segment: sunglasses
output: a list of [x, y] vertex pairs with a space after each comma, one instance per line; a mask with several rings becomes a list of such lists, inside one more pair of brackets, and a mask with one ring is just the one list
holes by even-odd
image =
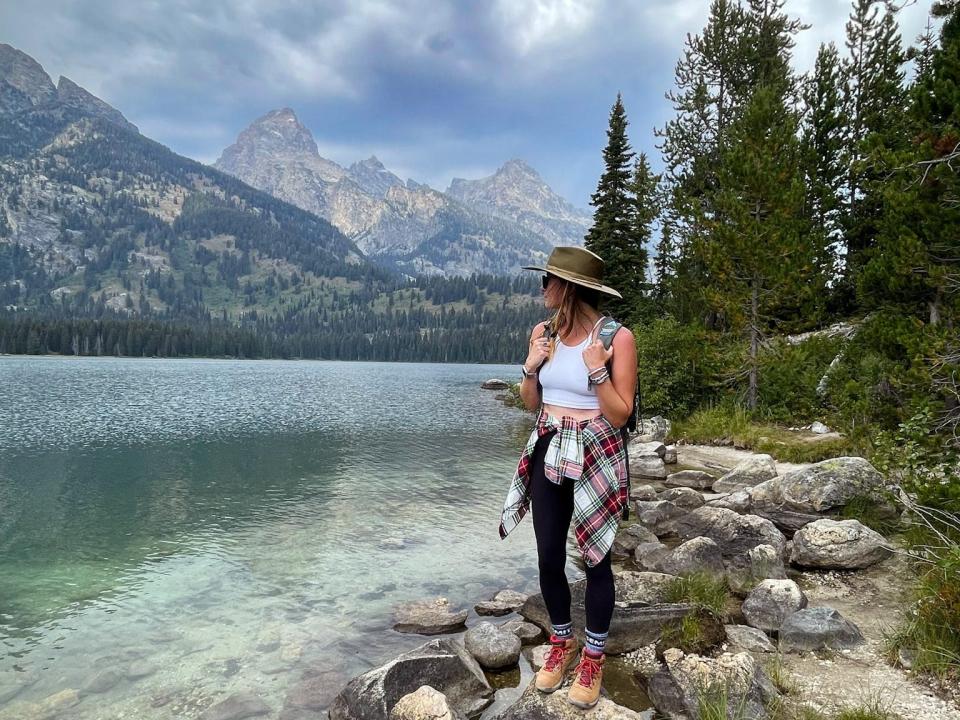
[[549, 283], [550, 278], [551, 276], [545, 274], [541, 278], [542, 285], [542, 289], [546, 289]]

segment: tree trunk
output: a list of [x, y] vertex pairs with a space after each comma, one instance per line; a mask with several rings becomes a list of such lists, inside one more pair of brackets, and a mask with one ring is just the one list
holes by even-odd
[[759, 321], [758, 314], [758, 280], [755, 276], [751, 283], [750, 341], [750, 361], [748, 395], [748, 407], [752, 412], [757, 408], [758, 384], [758, 354], [759, 336], [758, 325]]

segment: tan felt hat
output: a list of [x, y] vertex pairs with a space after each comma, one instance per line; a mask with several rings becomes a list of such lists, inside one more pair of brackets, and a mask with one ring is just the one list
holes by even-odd
[[622, 299], [621, 293], [602, 284], [603, 277], [604, 261], [598, 255], [584, 248], [573, 246], [558, 246], [553, 249], [547, 261], [546, 267], [532, 266], [525, 266], [521, 269], [542, 271], [573, 283], [599, 291]]

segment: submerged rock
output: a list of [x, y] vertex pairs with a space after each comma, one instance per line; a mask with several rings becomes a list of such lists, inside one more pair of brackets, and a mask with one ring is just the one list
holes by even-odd
[[481, 389], [494, 390], [504, 390], [510, 388], [510, 383], [498, 378], [494, 378], [484, 381], [481, 385]]
[[200, 720], [241, 720], [245, 718], [256, 717], [269, 714], [273, 710], [261, 698], [251, 693], [235, 693], [201, 713]]

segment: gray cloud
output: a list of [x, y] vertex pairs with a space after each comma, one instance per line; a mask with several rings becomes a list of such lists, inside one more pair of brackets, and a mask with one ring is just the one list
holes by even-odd
[[[396, 172], [443, 188], [452, 176], [489, 173], [509, 157], [525, 157], [553, 186], [577, 204], [585, 207], [599, 175], [608, 111], [618, 90], [624, 94], [633, 145], [659, 163], [653, 133], [672, 113], [662, 95], [673, 83], [673, 69], [687, 33], [700, 32], [707, 15], [710, 0], [496, 0], [490, 4], [437, 0], [328, 0], [321, 2], [234, 0], [154, 0], [141, 2], [36, 0], [0, 5], [1, 38], [37, 58], [51, 75], [65, 74], [120, 109], [146, 133], [181, 153], [211, 162], [252, 119], [275, 107], [292, 106], [316, 136], [321, 150], [342, 164], [375, 154]], [[849, 3], [844, 0], [790, 0], [788, 10], [813, 26], [796, 41], [795, 66], [802, 71], [811, 67], [820, 41], [835, 40], [841, 48]], [[929, 0], [907, 7], [900, 18], [904, 39], [911, 42], [925, 22]]]

